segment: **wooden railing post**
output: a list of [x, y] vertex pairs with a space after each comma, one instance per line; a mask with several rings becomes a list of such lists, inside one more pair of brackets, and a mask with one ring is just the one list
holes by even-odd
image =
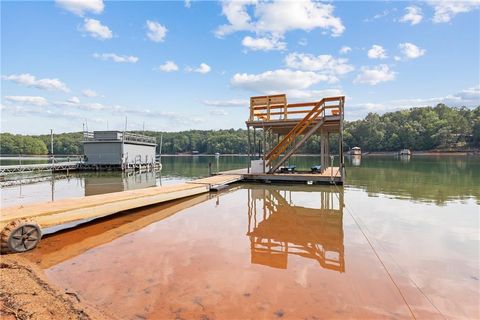
[[252, 98], [250, 98], [250, 117], [249, 121], [253, 121], [254, 119], [254, 112], [253, 107]]

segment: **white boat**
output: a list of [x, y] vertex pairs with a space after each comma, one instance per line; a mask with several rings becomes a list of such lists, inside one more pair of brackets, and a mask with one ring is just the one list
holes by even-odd
[[360, 147], [353, 147], [349, 152], [350, 155], [360, 155], [362, 154], [361, 149]]

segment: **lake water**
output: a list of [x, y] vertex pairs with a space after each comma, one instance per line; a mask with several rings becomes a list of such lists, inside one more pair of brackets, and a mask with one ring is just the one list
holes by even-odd
[[[278, 319], [386, 318], [467, 319], [479, 318], [480, 280], [479, 270], [480, 157], [413, 157], [409, 160], [392, 157], [364, 157], [347, 160], [347, 176], [345, 187], [329, 186], [238, 184], [222, 192], [203, 195], [124, 213], [45, 237], [37, 249], [24, 255], [44, 269], [49, 279], [61, 287], [77, 293], [82, 301], [98, 308], [110, 317], [126, 319]], [[162, 174], [85, 173], [35, 184], [2, 188], [2, 206], [75, 196], [81, 196], [184, 181], [208, 174], [208, 162], [212, 163], [212, 171], [245, 167], [246, 159], [242, 157], [221, 157], [217, 160], [213, 157], [164, 157]], [[300, 168], [307, 168], [319, 160], [312, 157], [298, 157], [290, 161]]]

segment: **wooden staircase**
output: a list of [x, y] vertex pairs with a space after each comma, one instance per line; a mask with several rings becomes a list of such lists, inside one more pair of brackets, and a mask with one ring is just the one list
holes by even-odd
[[[303, 119], [296, 124], [283, 138], [265, 157], [267, 167], [270, 167], [269, 173], [273, 173], [279, 169], [285, 161], [287, 161], [301, 146], [304, 142], [316, 132], [325, 122], [325, 110], [333, 108], [325, 103], [334, 101], [339, 103], [334, 107], [343, 108], [343, 97], [333, 97], [331, 98], [324, 98], [316, 103], [310, 111], [305, 115]], [[281, 155], [286, 151], [285, 155], [282, 158]]]

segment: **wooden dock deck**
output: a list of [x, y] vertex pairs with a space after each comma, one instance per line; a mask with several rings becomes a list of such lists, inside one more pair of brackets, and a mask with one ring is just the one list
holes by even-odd
[[41, 237], [41, 230], [47, 228], [56, 226], [83, 222], [107, 216], [118, 212], [146, 206], [205, 193], [231, 183], [242, 180], [242, 175], [226, 174], [191, 181], [177, 185], [156, 187], [97, 195], [85, 197], [60, 200], [59, 201], [16, 206], [0, 209], [1, 248], [3, 252], [8, 251], [21, 252], [29, 250], [35, 247]]
[[242, 175], [242, 181], [247, 182], [251, 181], [262, 182], [292, 183], [325, 183], [330, 184], [334, 183], [339, 185], [343, 184], [343, 180], [341, 176], [341, 172], [339, 167], [328, 167], [321, 173], [302, 172], [302, 171], [290, 173], [248, 173], [247, 168], [220, 172], [219, 175]]

